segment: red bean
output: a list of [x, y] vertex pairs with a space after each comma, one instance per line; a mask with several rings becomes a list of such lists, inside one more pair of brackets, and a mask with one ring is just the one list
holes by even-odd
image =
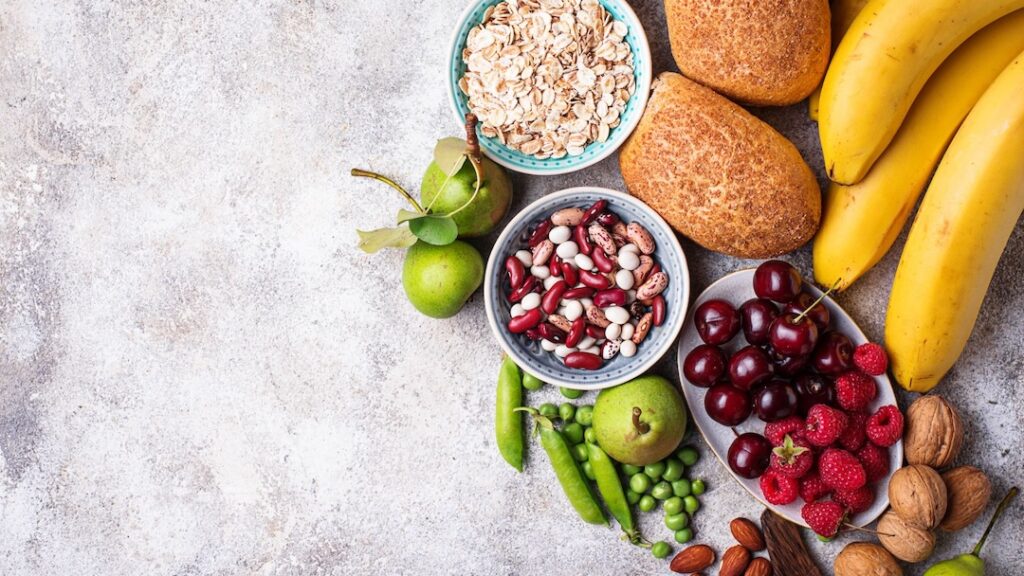
[[587, 370], [594, 370], [598, 369], [602, 366], [603, 362], [600, 356], [585, 352], [576, 351], [571, 353], [565, 357], [564, 361], [566, 366], [572, 368], [577, 368]]
[[546, 239], [551, 229], [552, 225], [551, 220], [545, 220], [540, 223], [536, 227], [529, 238], [528, 245], [532, 248], [536, 246]]
[[575, 348], [582, 339], [586, 332], [586, 322], [584, 316], [580, 316], [574, 321], [565, 341], [566, 346], [570, 348]]
[[611, 282], [608, 277], [600, 274], [596, 274], [586, 270], [580, 270], [580, 280], [583, 284], [596, 290], [602, 290], [611, 287]]
[[514, 290], [520, 286], [525, 277], [525, 269], [522, 263], [515, 255], [507, 257], [505, 265], [509, 280], [511, 289]]
[[624, 290], [617, 288], [597, 292], [593, 297], [594, 304], [600, 308], [604, 308], [610, 306], [624, 306], [627, 299], [627, 294]]
[[591, 223], [600, 213], [604, 211], [607, 206], [607, 201], [603, 199], [597, 201], [593, 204], [585, 211], [580, 224], [585, 226]]
[[602, 250], [596, 250], [592, 252], [591, 256], [598, 270], [605, 273], [611, 272], [615, 266], [615, 261]]
[[533, 290], [537, 285], [537, 278], [529, 274], [520, 286], [512, 291], [508, 298], [509, 302], [514, 303], [519, 302], [527, 294], [533, 291]]
[[568, 262], [563, 261], [561, 265], [562, 276], [570, 287], [576, 285], [578, 281], [578, 273], [576, 268]]
[[561, 300], [564, 294], [568, 288], [568, 284], [563, 280], [559, 280], [548, 289], [543, 295], [541, 301], [541, 309], [548, 314], [552, 314], [556, 311]]
[[597, 216], [597, 221], [604, 226], [608, 228], [612, 227], [615, 224], [620, 221], [618, 216], [611, 212], [606, 211]]
[[653, 299], [652, 304], [653, 322], [654, 326], [660, 326], [664, 323], [666, 316], [666, 302], [664, 297], [659, 294]]
[[587, 335], [591, 337], [596, 339], [600, 339], [605, 338], [605, 329], [595, 325], [587, 324], [586, 327], [586, 331]]
[[525, 332], [526, 337], [530, 340], [535, 341], [541, 340], [543, 338], [539, 331], [535, 328], [531, 328]]
[[556, 255], [552, 255], [552, 256], [549, 262], [549, 271], [552, 276], [562, 276], [561, 268], [562, 260]]
[[538, 331], [543, 338], [556, 343], [562, 343], [566, 341], [566, 332], [550, 323], [546, 322], [541, 324], [537, 327]]
[[534, 308], [522, 315], [511, 319], [508, 324], [508, 329], [514, 334], [518, 334], [523, 333], [532, 328], [536, 327], [541, 321], [543, 317], [542, 311], [538, 308]]
[[579, 253], [590, 255], [593, 249], [593, 247], [590, 241], [586, 228], [581, 224], [575, 227], [574, 232], [574, 238], [579, 250]]
[[595, 291], [593, 288], [586, 286], [581, 286], [566, 291], [562, 296], [562, 298], [567, 300], [574, 299], [587, 298], [592, 297]]
[[655, 274], [656, 274], [661, 271], [661, 269], [660, 264], [655, 263], [653, 267], [651, 269], [647, 276], [647, 278], [649, 278]]

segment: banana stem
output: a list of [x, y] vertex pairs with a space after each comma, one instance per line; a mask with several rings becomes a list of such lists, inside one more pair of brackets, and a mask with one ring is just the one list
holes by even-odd
[[1020, 490], [1016, 487], [1012, 487], [999, 504], [981, 538], [971, 553], [973, 556], [979, 556], [981, 550], [997, 520]]
[[418, 212], [425, 213], [425, 211], [420, 205], [404, 188], [394, 181], [382, 175], [372, 172], [356, 168], [351, 169], [351, 176], [370, 178], [384, 183], [398, 191]]

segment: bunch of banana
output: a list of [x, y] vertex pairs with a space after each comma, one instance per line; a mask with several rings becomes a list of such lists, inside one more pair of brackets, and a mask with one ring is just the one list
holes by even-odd
[[[831, 29], [832, 51], [834, 52], [843, 37], [854, 20], [869, 0], [833, 0], [830, 5], [831, 11]], [[808, 98], [808, 116], [813, 120], [818, 120], [819, 103], [821, 88], [820, 85]]]

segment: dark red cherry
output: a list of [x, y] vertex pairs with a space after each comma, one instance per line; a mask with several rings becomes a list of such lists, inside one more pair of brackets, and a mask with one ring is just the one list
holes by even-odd
[[819, 374], [808, 374], [799, 375], [794, 382], [794, 387], [798, 397], [798, 410], [800, 415], [805, 415], [812, 406], [818, 404], [835, 405], [835, 390], [833, 382], [827, 377]]
[[812, 307], [812, 306], [817, 299], [806, 292], [801, 292], [794, 300], [786, 305], [783, 310], [783, 314], [794, 314], [799, 315], [809, 308], [811, 311], [806, 314], [810, 318], [818, 325], [819, 331], [825, 331], [830, 325], [830, 312], [823, 300]]
[[752, 386], [770, 377], [772, 373], [771, 363], [767, 353], [757, 346], [749, 345], [737, 351], [729, 360], [728, 369], [730, 381], [737, 387], [746, 390], [750, 390]]
[[740, 308], [743, 334], [748, 343], [760, 345], [768, 343], [770, 323], [779, 315], [778, 307], [768, 299], [756, 298], [744, 302]]
[[730, 468], [737, 474], [745, 478], [756, 478], [762, 475], [768, 467], [773, 447], [763, 435], [749, 432], [740, 435], [733, 440], [728, 452], [728, 460]]
[[807, 317], [801, 318], [793, 314], [784, 314], [775, 319], [772, 323], [770, 329], [770, 344], [773, 350], [784, 356], [800, 356], [809, 355], [814, 349], [817, 343], [818, 335], [817, 325]]
[[769, 260], [758, 266], [754, 273], [753, 286], [755, 292], [759, 298], [765, 298], [782, 303], [788, 303], [797, 297], [802, 288], [802, 278], [798, 271], [793, 266], [786, 262], [778, 260]]
[[727, 426], [735, 426], [745, 421], [750, 414], [751, 408], [749, 396], [746, 392], [726, 383], [713, 385], [707, 392], [704, 401], [706, 413], [715, 421]]
[[825, 333], [820, 337], [812, 358], [814, 368], [820, 373], [828, 375], [837, 375], [847, 371], [852, 367], [852, 358], [854, 351], [854, 346], [848, 337], [838, 332], [831, 331]]
[[775, 351], [770, 349], [769, 354], [773, 364], [774, 371], [777, 375], [793, 377], [806, 369], [811, 363], [811, 355], [797, 356], [784, 356]]
[[704, 344], [695, 347], [685, 358], [683, 368], [686, 379], [696, 386], [703, 387], [709, 387], [722, 378], [726, 371], [726, 358], [723, 352], [716, 346]]
[[716, 299], [707, 301], [698, 306], [694, 315], [695, 326], [702, 340], [707, 344], [718, 345], [726, 343], [734, 337], [740, 329], [741, 323], [739, 312], [728, 302]]
[[795, 414], [798, 408], [798, 396], [793, 386], [788, 382], [776, 379], [770, 381], [755, 394], [753, 401], [754, 411], [761, 420], [768, 422], [779, 420]]

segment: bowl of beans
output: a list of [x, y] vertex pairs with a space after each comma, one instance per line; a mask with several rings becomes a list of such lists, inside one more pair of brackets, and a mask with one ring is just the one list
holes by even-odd
[[604, 188], [576, 187], [550, 194], [525, 207], [504, 229], [490, 255], [485, 273], [484, 290], [488, 321], [501, 347], [522, 369], [551, 384], [573, 389], [592, 390], [615, 386], [645, 373], [669, 350], [681, 330], [688, 306], [690, 284], [686, 257], [672, 229], [654, 210], [630, 195]]

